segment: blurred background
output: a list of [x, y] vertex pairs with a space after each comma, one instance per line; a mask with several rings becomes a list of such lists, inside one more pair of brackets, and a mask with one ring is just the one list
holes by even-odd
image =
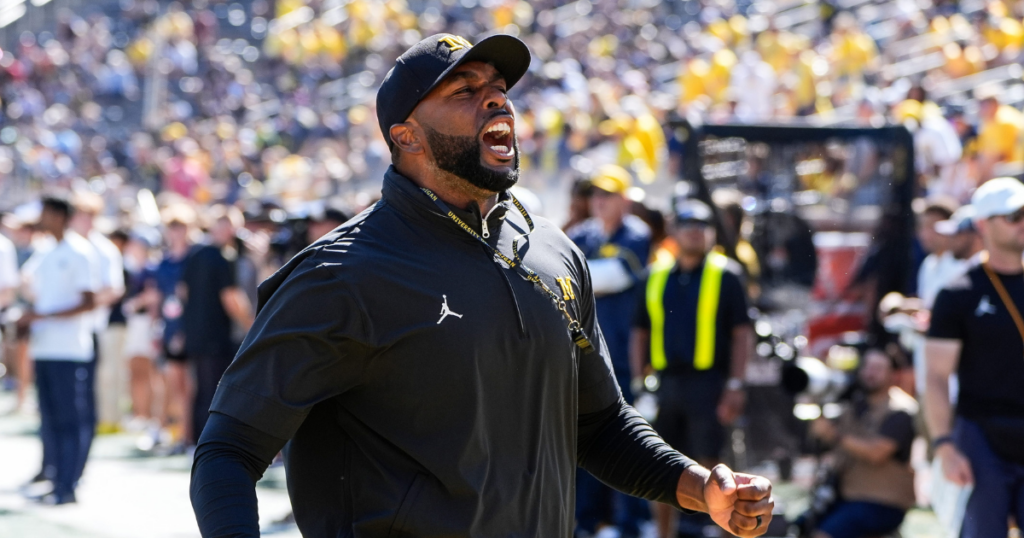
[[[771, 477], [777, 484], [780, 517], [770, 536], [799, 535], [794, 522], [820, 501], [826, 450], [810, 424], [838, 418], [854, 398], [865, 357], [876, 351], [891, 359], [891, 384], [919, 398], [924, 370], [914, 357], [933, 290], [918, 289], [925, 257], [954, 249], [953, 239], [935, 230], [988, 178], [1024, 175], [1023, 3], [1009, 0], [601, 0], [572, 2], [496, 0], [190, 0], [0, 0], [0, 233], [10, 239], [18, 267], [47, 246], [40, 220], [43, 196], [65, 196], [76, 209], [78, 233], [117, 248], [108, 256], [116, 266], [96, 333], [111, 370], [97, 378], [98, 432], [75, 504], [51, 508], [29, 501], [42, 455], [31, 351], [16, 323], [33, 301], [14, 278], [0, 281], [0, 305], [5, 309], [0, 399], [0, 535], [41, 537], [198, 536], [187, 494], [195, 379], [176, 339], [182, 311], [175, 289], [188, 254], [198, 243], [232, 247], [238, 299], [255, 305], [255, 286], [303, 247], [375, 202], [391, 155], [376, 123], [375, 91], [397, 56], [424, 37], [445, 31], [477, 41], [495, 32], [520, 36], [534, 53], [529, 73], [511, 90], [523, 172], [515, 193], [530, 210], [570, 230], [592, 218], [593, 180], [605, 164], [619, 164], [631, 177], [619, 193], [648, 228], [654, 247], [666, 240], [665, 222], [680, 200], [700, 199], [713, 208], [719, 251], [741, 262], [756, 342], [744, 379], [749, 400], [742, 416], [726, 426], [720, 461]], [[907, 537], [945, 536], [930, 507], [928, 445], [921, 431], [905, 461], [916, 471], [916, 500], [898, 532]], [[281, 467], [274, 467], [258, 489], [266, 534], [295, 537]], [[610, 503], [592, 533], [619, 536]], [[649, 370], [636, 396], [657, 392], [658, 373]], [[656, 396], [636, 403], [653, 420], [659, 407]], [[244, 315], [238, 314], [230, 339], [244, 335]]]

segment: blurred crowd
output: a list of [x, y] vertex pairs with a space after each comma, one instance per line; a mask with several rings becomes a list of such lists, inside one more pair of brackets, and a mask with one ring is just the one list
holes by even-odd
[[672, 119], [716, 123], [907, 124], [917, 137], [921, 188], [962, 198], [980, 180], [1017, 171], [1024, 157], [1016, 149], [1024, 119], [1017, 108], [1024, 97], [1018, 62], [1024, 40], [1019, 3], [996, 1], [985, 3], [876, 2], [872, 0], [795, 3], [780, 2], [631, 0], [563, 3], [504, 0], [424, 1], [258, 1], [247, 3], [126, 0], [61, 13], [53, 28], [22, 34], [0, 59], [0, 169], [5, 206], [30, 199], [37, 190], [85, 183], [117, 208], [139, 188], [175, 193], [199, 204], [271, 199], [289, 211], [298, 211], [304, 201], [334, 197], [365, 206], [389, 161], [386, 146], [373, 120], [375, 89], [398, 53], [423, 36], [442, 31], [478, 38], [499, 31], [521, 36], [530, 46], [535, 60], [525, 80], [514, 90], [525, 185], [544, 193], [567, 176], [612, 161], [632, 171], [644, 184], [679, 173], [666, 148], [676, 142], [664, 126]]

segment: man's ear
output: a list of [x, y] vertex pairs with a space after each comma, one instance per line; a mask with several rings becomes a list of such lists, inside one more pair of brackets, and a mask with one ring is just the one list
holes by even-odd
[[409, 153], [416, 154], [424, 152], [424, 148], [420, 138], [417, 134], [413, 124], [409, 122], [396, 124], [391, 127], [389, 133], [393, 143], [404, 152]]

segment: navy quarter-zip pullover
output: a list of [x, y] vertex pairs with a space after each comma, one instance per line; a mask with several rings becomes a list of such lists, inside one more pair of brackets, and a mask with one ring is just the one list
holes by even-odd
[[[220, 385], [212, 409], [211, 424], [201, 437], [193, 470], [192, 499], [204, 536], [257, 536], [254, 484], [285, 440], [289, 489], [298, 525], [306, 538], [345, 536], [362, 537], [571, 537], [577, 463], [615, 487], [655, 500], [676, 504], [675, 487], [682, 471], [693, 462], [668, 447], [622, 399], [596, 317], [585, 258], [555, 225], [535, 218], [536, 230], [518, 246], [523, 262], [562, 297], [597, 349], [586, 355], [572, 341], [563, 315], [541, 288], [496, 262], [494, 255], [440, 211], [419, 188], [392, 168], [386, 174], [381, 201], [300, 253], [260, 287], [258, 317]], [[511, 256], [513, 239], [527, 231], [527, 223], [505, 196], [487, 217], [488, 244]], [[460, 212], [459, 217], [479, 232], [483, 230], [479, 211]]]

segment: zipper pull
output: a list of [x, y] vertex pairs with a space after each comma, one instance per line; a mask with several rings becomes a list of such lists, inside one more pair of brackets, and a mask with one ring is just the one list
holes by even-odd
[[481, 221], [482, 232], [481, 235], [484, 239], [490, 238], [490, 234], [486, 218], [482, 218]]

